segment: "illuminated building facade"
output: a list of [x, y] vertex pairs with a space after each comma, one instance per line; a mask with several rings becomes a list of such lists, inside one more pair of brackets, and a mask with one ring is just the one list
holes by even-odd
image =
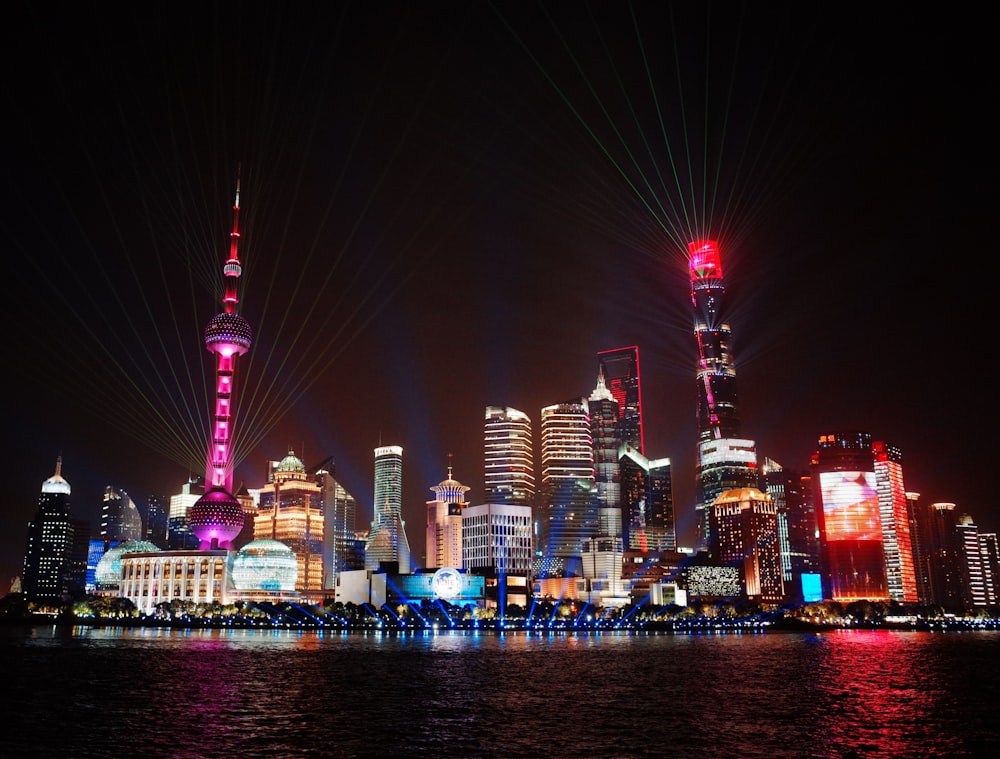
[[188, 515], [191, 508], [205, 492], [204, 481], [201, 477], [192, 477], [181, 486], [181, 492], [171, 495], [169, 502], [167, 533], [167, 548], [171, 550], [178, 550], [197, 549], [199, 542], [190, 530]]
[[711, 511], [712, 529], [711, 555], [718, 564], [739, 568], [744, 595], [749, 599], [766, 602], [781, 602], [784, 598], [784, 585], [782, 577], [777, 511], [775, 504], [770, 496], [755, 488], [727, 491], [716, 500]]
[[989, 594], [987, 590], [986, 579], [978, 529], [970, 515], [962, 514], [956, 527], [956, 540], [961, 569], [963, 609], [970, 611], [978, 607], [984, 607], [988, 605]]
[[146, 501], [143, 538], [160, 546], [167, 546], [168, 524], [168, 510], [165, 509], [160, 497], [151, 495]]
[[719, 496], [728, 491], [760, 486], [755, 441], [741, 438], [720, 438], [699, 441], [698, 446], [698, 457], [696, 465], [697, 499], [696, 510], [701, 509], [697, 514], [698, 548], [706, 548], [710, 543], [710, 514], [711, 506]]
[[34, 518], [29, 523], [22, 578], [22, 591], [26, 598], [34, 600], [55, 600], [72, 595], [81, 594], [85, 589], [87, 560], [89, 548], [89, 530], [86, 523], [73, 517], [70, 507], [71, 486], [61, 475], [61, 456], [56, 459], [55, 474], [43, 481]]
[[[158, 604], [175, 600], [199, 604], [229, 604], [232, 599], [232, 587], [231, 568], [233, 553], [225, 549], [182, 551], [152, 551], [136, 545], [119, 556], [119, 585], [114, 594], [132, 601], [140, 612], [147, 615], [152, 614]], [[108, 581], [102, 581], [100, 564], [97, 585], [99, 593], [108, 591]], [[125, 544], [121, 544], [111, 551], [122, 548]]]
[[819, 435], [818, 447], [811, 464], [816, 489], [824, 580], [824, 597], [834, 601], [848, 603], [859, 600], [889, 600], [881, 517], [871, 435], [865, 432], [849, 431]]
[[901, 603], [915, 603], [919, 600], [914, 562], [914, 557], [901, 459], [901, 453], [897, 447], [883, 441], [874, 441], [873, 446], [874, 466], [880, 513], [886, 566], [886, 579], [890, 598]]
[[488, 406], [485, 411], [484, 436], [485, 471], [484, 478], [484, 498], [488, 503], [534, 506], [536, 493], [533, 457], [533, 441], [530, 417], [515, 408]]
[[453, 479], [450, 465], [447, 478], [429, 489], [435, 493], [435, 499], [427, 502], [427, 516], [425, 568], [435, 568], [450, 567], [459, 569], [463, 567], [463, 549], [462, 544], [463, 522], [462, 513], [468, 505], [464, 497], [470, 488]]
[[296, 590], [303, 598], [322, 601], [324, 587], [323, 573], [324, 515], [322, 491], [315, 479], [309, 476], [303, 462], [290, 450], [280, 462], [269, 462], [268, 482], [259, 492], [258, 510], [254, 519], [254, 541], [267, 539], [283, 543], [295, 554], [298, 564]]
[[599, 365], [599, 371], [609, 392], [618, 403], [619, 423], [619, 440], [624, 443], [644, 454], [644, 442], [638, 346], [630, 346], [598, 352], [597, 356]]
[[532, 524], [533, 512], [530, 506], [509, 503], [487, 504], [464, 507], [462, 514], [462, 568], [468, 572], [485, 578], [485, 596], [487, 606], [503, 609], [510, 604], [525, 606], [530, 600], [533, 543]]
[[596, 387], [588, 399], [593, 447], [595, 482], [600, 512], [599, 533], [621, 537], [621, 489], [619, 463], [620, 434], [619, 403], [607, 388], [603, 374], [599, 374]]
[[644, 551], [675, 551], [677, 547], [670, 458], [650, 460], [629, 445], [623, 445], [619, 450], [619, 457], [624, 549]]
[[[731, 342], [731, 330], [724, 308], [725, 287], [718, 244], [710, 240], [697, 240], [688, 244], [691, 297], [694, 313], [694, 333], [698, 347], [697, 384], [698, 449], [697, 454], [696, 497], [697, 547], [703, 548], [709, 545], [709, 511], [716, 498], [728, 490], [759, 486], [754, 441], [741, 438], [737, 404], [736, 372]], [[735, 455], [731, 460], [725, 457], [730, 451]]]
[[762, 488], [774, 501], [778, 519], [778, 533], [782, 566], [782, 577], [787, 599], [795, 601], [803, 601], [802, 575], [819, 576], [821, 569], [818, 529], [813, 497], [812, 478], [805, 473], [786, 469], [772, 459], [765, 459], [761, 469]]
[[106, 546], [125, 541], [143, 539], [142, 518], [136, 505], [126, 492], [117, 489], [109, 485], [105, 489], [101, 512], [100, 535]]
[[380, 446], [374, 450], [375, 459], [374, 476], [374, 516], [365, 545], [365, 569], [377, 570], [382, 563], [397, 563], [400, 573], [409, 574], [411, 565], [410, 550], [402, 517], [402, 448], [398, 446]]
[[363, 568], [363, 559], [359, 561], [360, 552], [356, 550], [356, 500], [336, 478], [334, 463], [329, 459], [322, 463], [315, 476], [321, 492], [324, 518], [324, 532], [323, 539], [324, 587], [330, 591], [335, 589], [337, 572]]
[[[593, 445], [588, 404], [584, 397], [544, 407], [541, 412], [542, 499], [538, 515], [542, 557], [578, 558], [585, 538], [593, 537], [598, 529], [598, 503], [594, 473]], [[556, 566], [549, 571], [559, 571]]]
[[985, 533], [980, 531], [979, 536], [980, 553], [982, 557], [984, 581], [987, 595], [987, 606], [1000, 606], [1000, 546], [996, 532]]

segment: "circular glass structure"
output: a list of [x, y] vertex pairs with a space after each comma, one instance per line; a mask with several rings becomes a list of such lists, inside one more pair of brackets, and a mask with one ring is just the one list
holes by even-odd
[[120, 543], [106, 551], [95, 568], [95, 586], [97, 590], [113, 590], [118, 588], [121, 580], [122, 564], [122, 555], [126, 553], [153, 552], [160, 551], [160, 548], [147, 541], [131, 540]]
[[298, 571], [298, 560], [291, 548], [278, 541], [270, 539], [262, 539], [251, 542], [238, 551], [233, 562], [232, 575], [235, 588], [239, 591], [252, 591], [257, 590], [294, 592]]

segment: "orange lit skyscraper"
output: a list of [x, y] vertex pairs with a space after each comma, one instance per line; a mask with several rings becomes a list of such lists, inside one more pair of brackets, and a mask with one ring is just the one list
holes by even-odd
[[898, 448], [882, 441], [877, 441], [873, 443], [874, 464], [886, 565], [886, 577], [890, 599], [904, 603], [914, 603], [918, 601], [917, 583], [914, 565], [914, 557], [907, 503], [907, 494], [904, 487], [900, 452]]
[[817, 514], [823, 563], [824, 597], [835, 601], [847, 603], [858, 600], [889, 600], [877, 478], [875, 472], [872, 439], [869, 433], [852, 431], [820, 435], [812, 464], [817, 491]]

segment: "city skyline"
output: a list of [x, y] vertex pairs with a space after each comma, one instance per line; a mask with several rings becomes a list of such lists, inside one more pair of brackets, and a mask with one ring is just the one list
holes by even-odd
[[[105, 486], [124, 489], [142, 507], [148, 494], [170, 496], [199, 468], [165, 437], [169, 428], [205, 447], [205, 385], [210, 359], [198, 342], [221, 292], [217, 266], [228, 242], [233, 179], [243, 165], [243, 298], [257, 335], [244, 364], [239, 423], [248, 429], [236, 480], [254, 488], [264, 481], [267, 463], [294, 447], [308, 467], [333, 456], [338, 476], [357, 501], [359, 526], [373, 518], [371, 450], [383, 444], [406, 450], [403, 513], [411, 546], [420, 544], [427, 493], [452, 463], [471, 504], [483, 503], [482, 414], [487, 405], [517, 408], [531, 417], [537, 445], [542, 407], [594, 390], [598, 352], [635, 345], [642, 355], [645, 454], [672, 460], [679, 543], [692, 545], [697, 360], [683, 245], [702, 236], [720, 239], [735, 343], [742, 431], [765, 457], [803, 469], [820, 433], [859, 428], [900, 447], [906, 487], [971, 513], [983, 529], [993, 529], [984, 476], [990, 429], [971, 407], [979, 376], [965, 368], [983, 354], [977, 335], [984, 304], [941, 270], [943, 260], [989, 254], [986, 127], [974, 110], [990, 87], [984, 44], [958, 18], [924, 19], [900, 5], [857, 20], [788, 8], [718, 10], [710, 21], [687, 5], [588, 6], [577, 15], [555, 6], [533, 11], [445, 3], [432, 8], [398, 5], [312, 17], [271, 9], [250, 18], [174, 13], [156, 20], [118, 13], [122, 34], [103, 32], [101, 14], [26, 22], [5, 53], [38, 66], [39, 83], [4, 75], [16, 136], [4, 188], [3, 236], [15, 262], [5, 306], [12, 339], [5, 435], [16, 485], [3, 518], [2, 568], [16, 574], [40, 488], [61, 455], [75, 515], [96, 521]], [[714, 218], [680, 156], [684, 146], [719, 170]], [[677, 169], [698, 213], [690, 224], [667, 190]], [[148, 353], [132, 352], [139, 335], [157, 332]], [[716, 85], [728, 108], [700, 97]], [[640, 174], [628, 160], [651, 154]]]

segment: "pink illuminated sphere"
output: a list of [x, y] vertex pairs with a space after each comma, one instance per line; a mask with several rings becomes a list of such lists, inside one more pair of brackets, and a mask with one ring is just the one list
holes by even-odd
[[240, 532], [244, 524], [245, 516], [242, 507], [235, 497], [222, 488], [213, 488], [200, 497], [192, 506], [189, 513], [189, 524], [191, 531], [199, 540], [201, 549], [232, 548], [232, 542]]

